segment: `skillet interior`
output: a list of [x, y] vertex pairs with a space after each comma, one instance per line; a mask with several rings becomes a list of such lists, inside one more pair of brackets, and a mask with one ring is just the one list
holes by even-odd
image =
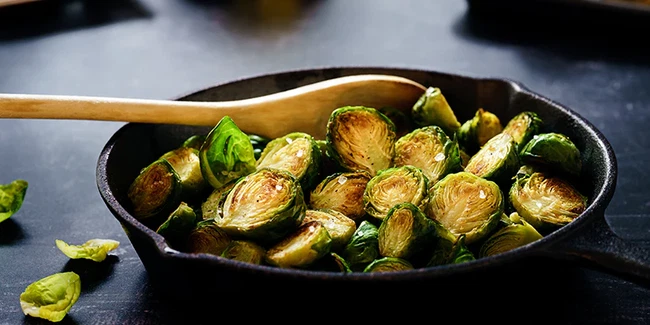
[[[184, 96], [180, 100], [208, 101], [213, 100], [233, 100], [268, 94], [339, 76], [372, 73], [392, 74], [410, 78], [426, 86], [436, 86], [441, 88], [460, 121], [468, 120], [480, 106], [487, 109], [506, 121], [522, 110], [536, 111], [544, 121], [547, 129], [567, 134], [576, 144], [583, 155], [584, 180], [580, 185], [581, 189], [590, 199], [588, 209], [572, 223], [536, 242], [506, 253], [466, 263], [396, 273], [350, 274], [299, 271], [252, 265], [205, 255], [192, 255], [174, 252], [165, 243], [162, 237], [133, 218], [127, 211], [126, 189], [142, 168], [165, 152], [178, 146], [190, 135], [208, 132], [210, 128], [172, 125], [127, 124], [110, 139], [99, 158], [97, 173], [98, 187], [107, 206], [123, 226], [151, 279], [162, 282], [162, 286], [173, 291], [212, 286], [222, 289], [240, 287], [243, 283], [267, 286], [283, 285], [288, 282], [318, 280], [309, 284], [323, 283], [329, 287], [334, 284], [357, 285], [396, 284], [402, 288], [407, 283], [435, 282], [473, 279], [478, 280], [485, 276], [493, 277], [495, 273], [503, 274], [506, 267], [515, 269], [520, 265], [514, 262], [534, 256], [540, 249], [574, 233], [590, 219], [601, 217], [613, 194], [615, 177], [615, 161], [613, 153], [604, 137], [589, 123], [570, 110], [530, 92], [517, 83], [501, 79], [480, 79], [443, 73], [404, 69], [380, 68], [331, 68], [289, 72], [240, 80], [223, 85], [209, 88]], [[196, 274], [212, 274], [209, 280]]]

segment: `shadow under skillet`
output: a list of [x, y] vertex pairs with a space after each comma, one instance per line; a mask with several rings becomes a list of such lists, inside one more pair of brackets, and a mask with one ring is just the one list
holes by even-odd
[[137, 0], [45, 0], [0, 8], [0, 41], [16, 40], [36, 37], [93, 27], [100, 26], [127, 20], [148, 18], [152, 17], [152, 13]]
[[641, 13], [619, 10], [558, 3], [551, 1], [534, 1], [518, 2], [505, 0], [491, 1], [469, 0], [469, 10], [457, 20], [453, 27], [455, 34], [464, 39], [510, 45], [533, 46], [538, 50], [547, 51], [552, 54], [571, 59], [606, 59], [612, 61], [646, 65], [650, 64], [650, 47], [645, 39], [645, 31], [650, 30], [650, 13]]

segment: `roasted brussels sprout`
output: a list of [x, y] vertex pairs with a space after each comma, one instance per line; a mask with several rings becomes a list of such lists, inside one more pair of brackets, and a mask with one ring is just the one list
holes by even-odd
[[449, 263], [453, 264], [457, 264], [472, 261], [476, 259], [476, 258], [472, 252], [465, 243], [466, 237], [465, 235], [460, 235], [453, 247], [451, 252], [450, 257]]
[[22, 179], [18, 179], [11, 182], [12, 183], [0, 185], [0, 222], [1, 222], [9, 218], [21, 208], [28, 186], [28, 182]]
[[379, 259], [375, 260], [366, 267], [363, 272], [369, 273], [374, 272], [395, 272], [409, 270], [414, 269], [412, 264], [406, 260], [400, 258], [390, 257], [384, 257]]
[[192, 208], [184, 202], [181, 202], [177, 208], [169, 216], [157, 229], [156, 232], [162, 236], [174, 247], [179, 247], [186, 239], [189, 234], [195, 227], [198, 220], [197, 216], [193, 208]]
[[457, 143], [449, 138], [439, 126], [428, 126], [417, 129], [406, 135], [398, 139], [395, 145], [395, 154], [393, 160], [393, 165], [397, 167], [401, 166], [410, 165], [421, 169], [424, 174], [428, 179], [429, 186], [431, 186], [448, 173], [461, 171], [461, 162], [458, 145]]
[[193, 148], [199, 151], [204, 142], [207, 136], [203, 135], [193, 135], [189, 137], [182, 143], [181, 147]]
[[230, 117], [224, 116], [208, 134], [205, 141], [201, 147], [199, 154], [201, 171], [205, 180], [214, 188], [219, 188], [231, 181], [238, 179], [251, 173], [256, 170], [256, 160], [254, 154], [254, 149], [247, 134], [241, 131]]
[[503, 127], [498, 117], [494, 114], [482, 108], [479, 108], [472, 119], [468, 120], [460, 126], [457, 132], [458, 137], [458, 141], [462, 149], [469, 154], [473, 154], [485, 144], [489, 140], [496, 135], [502, 132]]
[[302, 222], [306, 208], [302, 189], [296, 178], [288, 171], [276, 169], [263, 168], [240, 179], [223, 200], [222, 214], [215, 218], [216, 224], [230, 235], [258, 241], [263, 244], [275, 242], [296, 229]]
[[534, 135], [539, 133], [542, 127], [543, 123], [542, 119], [535, 113], [530, 111], [525, 111], [518, 114], [508, 121], [502, 132], [510, 135], [520, 150]]
[[334, 252], [330, 252], [321, 258], [314, 264], [309, 268], [311, 269], [321, 271], [336, 272], [345, 273], [349, 273], [353, 272], [348, 263], [341, 256]]
[[199, 151], [197, 149], [186, 147], [181, 147], [168, 152], [161, 156], [160, 159], [165, 159], [170, 163], [178, 175], [181, 183], [181, 195], [180, 199], [189, 202], [194, 201], [210, 186], [203, 177], [201, 170], [199, 155]]
[[548, 172], [532, 171], [525, 165], [516, 176], [516, 180], [512, 185], [509, 192], [509, 199], [519, 215], [539, 231], [542, 232], [553, 230], [558, 227], [569, 223], [581, 214], [586, 208], [587, 202], [587, 198], [568, 182], [558, 176], [554, 176]]
[[267, 251], [266, 260], [269, 264], [283, 268], [303, 268], [307, 267], [325, 255], [330, 253], [331, 245], [331, 238], [325, 226], [316, 220], [302, 225], [293, 233], [286, 237]]
[[262, 264], [266, 253], [266, 249], [259, 245], [254, 242], [245, 240], [232, 240], [222, 253], [221, 256], [230, 259], [253, 264]]
[[432, 246], [436, 236], [436, 232], [434, 221], [426, 217], [418, 207], [409, 202], [398, 204], [391, 208], [387, 215], [383, 220], [378, 230], [378, 243], [380, 255], [386, 257], [395, 257], [408, 260], [423, 250]]
[[172, 210], [176, 208], [180, 202], [180, 197], [182, 190], [181, 180], [178, 174], [170, 163], [164, 159], [158, 159], [143, 169], [131, 184], [128, 190], [127, 195], [132, 205], [132, 213], [135, 218], [142, 221], [147, 219], [151, 220], [154, 217]]
[[344, 247], [350, 240], [356, 229], [356, 224], [354, 220], [335, 210], [329, 209], [323, 209], [315, 210], [311, 209], [306, 211], [305, 216], [303, 220], [303, 224], [313, 221], [321, 222], [326, 229], [327, 229], [332, 241], [331, 248], [332, 251], [338, 251]]
[[504, 209], [504, 198], [499, 186], [495, 183], [468, 172], [450, 173], [433, 186], [429, 194], [428, 203], [424, 211], [427, 216], [438, 221], [455, 236], [466, 235], [466, 241], [468, 245], [482, 239], [494, 230]]
[[494, 233], [480, 246], [479, 257], [483, 257], [490, 256], [506, 252], [516, 248], [533, 242], [542, 238], [543, 236], [532, 226], [524, 220], [516, 218], [517, 221], [498, 230]]
[[302, 188], [306, 190], [310, 189], [316, 180], [321, 166], [321, 152], [319, 147], [314, 138], [310, 134], [299, 132], [294, 132], [282, 137], [274, 139], [267, 144], [256, 164], [257, 169], [268, 168], [278, 169], [287, 171], [294, 175], [301, 184]]
[[384, 107], [377, 109], [392, 121], [395, 126], [396, 137], [399, 138], [410, 132], [415, 128], [412, 119], [403, 111], [396, 108], [390, 107]]
[[461, 125], [457, 119], [453, 111], [439, 88], [433, 87], [429, 87], [413, 106], [411, 114], [416, 125], [421, 126], [419, 127], [434, 125], [441, 127], [447, 134], [452, 134], [456, 132]]
[[204, 253], [220, 256], [232, 240], [228, 234], [217, 226], [213, 219], [208, 220], [199, 221], [194, 228], [189, 234], [185, 246], [185, 250], [190, 253]]
[[119, 246], [119, 242], [115, 240], [105, 239], [91, 239], [80, 245], [71, 245], [62, 240], [56, 239], [55, 243], [57, 247], [62, 252], [68, 257], [72, 259], [88, 259], [96, 262], [100, 262], [105, 260], [109, 252], [118, 248]]
[[517, 150], [517, 146], [510, 135], [505, 133], [501, 133], [492, 138], [470, 159], [464, 170], [478, 176], [495, 182], [500, 185], [510, 184], [512, 178], [516, 173], [519, 166], [519, 158]]
[[65, 317], [72, 307], [77, 301], [81, 292], [81, 283], [79, 275], [74, 272], [64, 272], [53, 274], [32, 283], [26, 287], [25, 291], [20, 294], [20, 304], [23, 314], [48, 320], [52, 322], [59, 322]]
[[333, 111], [327, 123], [326, 139], [328, 147], [328, 153], [337, 163], [343, 169], [347, 171], [366, 171], [372, 176], [376, 175], [378, 171], [388, 168], [391, 164], [394, 152], [394, 146], [396, 139], [395, 126], [391, 120], [374, 108], [358, 106], [346, 106]]
[[572, 141], [566, 135], [558, 133], [542, 133], [534, 136], [522, 149], [520, 153], [521, 161], [525, 164], [533, 164], [544, 165], [564, 173], [574, 176], [580, 175], [582, 164], [580, 151]]
[[254, 151], [254, 155], [256, 160], [259, 159], [263, 151], [266, 146], [270, 141], [268, 138], [253, 134], [248, 134], [249, 139], [253, 147]]
[[363, 197], [363, 201], [366, 212], [371, 216], [380, 220], [384, 219], [392, 207], [400, 203], [409, 202], [417, 206], [423, 206], [426, 202], [428, 184], [428, 180], [422, 171], [418, 168], [408, 165], [390, 168], [381, 171], [368, 182]]
[[367, 172], [344, 172], [333, 174], [327, 177], [322, 181], [310, 192], [309, 205], [312, 209], [330, 209], [335, 210], [356, 221], [361, 219], [365, 214], [363, 199], [363, 195], [367, 184], [371, 178]]
[[225, 197], [234, 186], [237, 181], [231, 181], [220, 188], [214, 189], [201, 205], [201, 215], [203, 220], [213, 219], [217, 217], [222, 214], [221, 206]]
[[379, 257], [378, 238], [378, 227], [365, 220], [360, 223], [352, 237], [341, 253], [341, 255], [347, 262], [350, 267], [353, 271], [361, 271], [370, 263]]
[[451, 264], [456, 264], [477, 259], [465, 243], [466, 236], [463, 234], [457, 237], [452, 234], [442, 227], [438, 227], [438, 238], [434, 246], [433, 252], [426, 266], [428, 267]]

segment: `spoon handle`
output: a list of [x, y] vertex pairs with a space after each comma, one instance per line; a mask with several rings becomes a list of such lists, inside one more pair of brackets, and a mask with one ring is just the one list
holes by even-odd
[[[61, 119], [93, 120], [214, 126], [224, 116], [230, 116], [241, 129], [254, 129], [261, 134], [276, 136], [283, 134], [287, 130], [305, 131], [313, 130], [315, 125], [324, 126], [331, 111], [339, 107], [349, 105], [361, 105], [373, 107], [390, 106], [397, 108], [408, 109], [425, 90], [424, 86], [405, 78], [386, 75], [356, 75], [332, 79], [264, 96], [241, 100], [213, 102], [157, 100], [99, 97], [12, 94], [0, 94], [0, 118]], [[306, 114], [310, 110], [318, 111]]]

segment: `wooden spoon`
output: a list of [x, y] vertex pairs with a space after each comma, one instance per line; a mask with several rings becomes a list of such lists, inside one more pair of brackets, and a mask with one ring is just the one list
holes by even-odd
[[332, 111], [340, 106], [359, 105], [377, 108], [392, 107], [405, 111], [409, 110], [426, 89], [421, 84], [405, 78], [387, 75], [356, 75], [332, 79], [265, 96], [235, 101], [203, 102], [71, 96], [0, 94], [0, 118], [63, 119], [75, 119], [113, 121], [214, 126], [223, 116], [230, 116], [242, 130], [271, 138], [282, 136], [289, 132], [298, 131], [307, 132], [319, 139], [324, 139], [326, 123]]

